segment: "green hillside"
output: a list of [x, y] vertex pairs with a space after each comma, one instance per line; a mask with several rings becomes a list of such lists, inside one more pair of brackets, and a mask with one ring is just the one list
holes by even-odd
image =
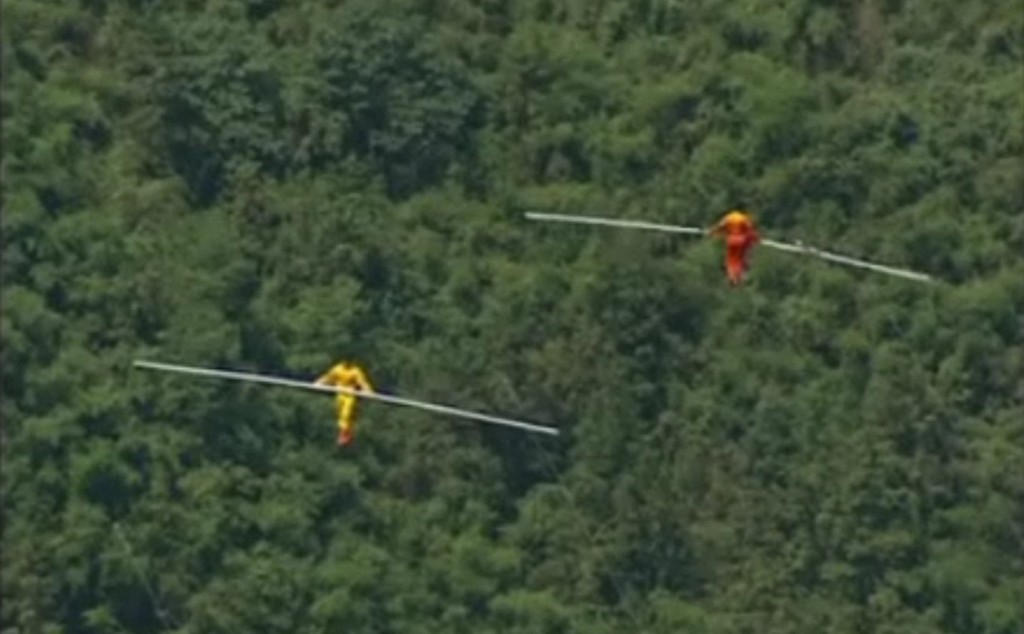
[[[881, 0], [176, 0], [5, 0], [2, 4], [2, 533], [1, 634], [398, 634], [932, 634], [1020, 634], [1024, 627], [1024, 10], [1023, 1]], [[135, 371], [131, 360], [150, 359], [311, 379], [342, 357], [360, 361], [380, 391], [558, 426], [557, 439], [363, 402], [354, 445], [339, 451], [330, 396]], [[524, 211], [603, 215], [705, 227], [740, 203], [753, 211], [763, 234], [927, 273], [942, 281], [922, 284], [761, 248], [743, 287], [726, 285], [720, 244], [691, 237], [525, 221]]]

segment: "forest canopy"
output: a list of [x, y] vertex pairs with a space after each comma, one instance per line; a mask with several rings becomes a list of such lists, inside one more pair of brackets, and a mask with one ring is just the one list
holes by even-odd
[[[757, 3], [702, 0], [186, 0], [7, 0], [2, 3], [2, 463], [2, 634], [425, 632], [482, 633], [1018, 634], [1024, 627], [1024, 14], [1019, 0], [775, 0]], [[558, 426], [557, 440], [363, 402], [353, 446], [338, 450], [329, 396], [134, 372], [132, 359], [152, 359], [312, 379], [342, 357], [360, 362], [379, 390]], [[722, 277], [721, 247], [710, 240], [524, 221], [525, 210], [602, 215], [704, 227], [738, 204], [751, 209], [763, 234], [925, 272], [942, 281], [928, 286], [763, 249], [755, 251], [746, 284], [730, 289]]]

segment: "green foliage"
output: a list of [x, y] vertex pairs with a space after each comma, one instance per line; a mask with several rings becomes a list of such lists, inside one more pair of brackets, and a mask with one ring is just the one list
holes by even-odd
[[[375, 0], [318, 3], [269, 0], [197, 0], [183, 3], [13, 0], [3, 3], [0, 108], [4, 117], [0, 381], [3, 387], [0, 631], [57, 633], [192, 632], [721, 633], [1013, 633], [1024, 628], [1024, 469], [1024, 327], [1024, 74], [1024, 16], [1015, 2], [774, 2]], [[559, 425], [563, 434], [554, 440], [362, 402], [352, 450], [336, 450], [333, 407], [328, 397], [143, 373], [129, 366], [140, 357], [311, 378], [339, 357], [359, 360], [380, 390]], [[522, 222], [524, 209], [624, 216], [703, 226], [737, 203], [751, 206], [765, 234], [927, 271], [944, 282], [925, 287], [760, 249], [743, 288], [724, 286], [718, 249], [683, 238]]]

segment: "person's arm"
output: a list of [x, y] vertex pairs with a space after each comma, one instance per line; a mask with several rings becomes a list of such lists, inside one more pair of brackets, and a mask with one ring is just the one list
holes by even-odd
[[316, 385], [331, 385], [336, 383], [334, 376], [334, 369], [332, 368], [319, 377], [315, 382]]
[[355, 382], [360, 390], [370, 393], [374, 393], [374, 390], [365, 373], [358, 367], [355, 372]]

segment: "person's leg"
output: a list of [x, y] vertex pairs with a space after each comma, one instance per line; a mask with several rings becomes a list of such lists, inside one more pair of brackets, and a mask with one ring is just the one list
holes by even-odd
[[745, 250], [741, 245], [730, 244], [727, 246], [726, 259], [726, 268], [727, 276], [731, 284], [736, 285], [741, 282], [746, 267], [745, 258]]
[[345, 395], [339, 399], [339, 444], [346, 445], [350, 443], [352, 439], [352, 432], [354, 424], [355, 404], [356, 400], [355, 397]]

